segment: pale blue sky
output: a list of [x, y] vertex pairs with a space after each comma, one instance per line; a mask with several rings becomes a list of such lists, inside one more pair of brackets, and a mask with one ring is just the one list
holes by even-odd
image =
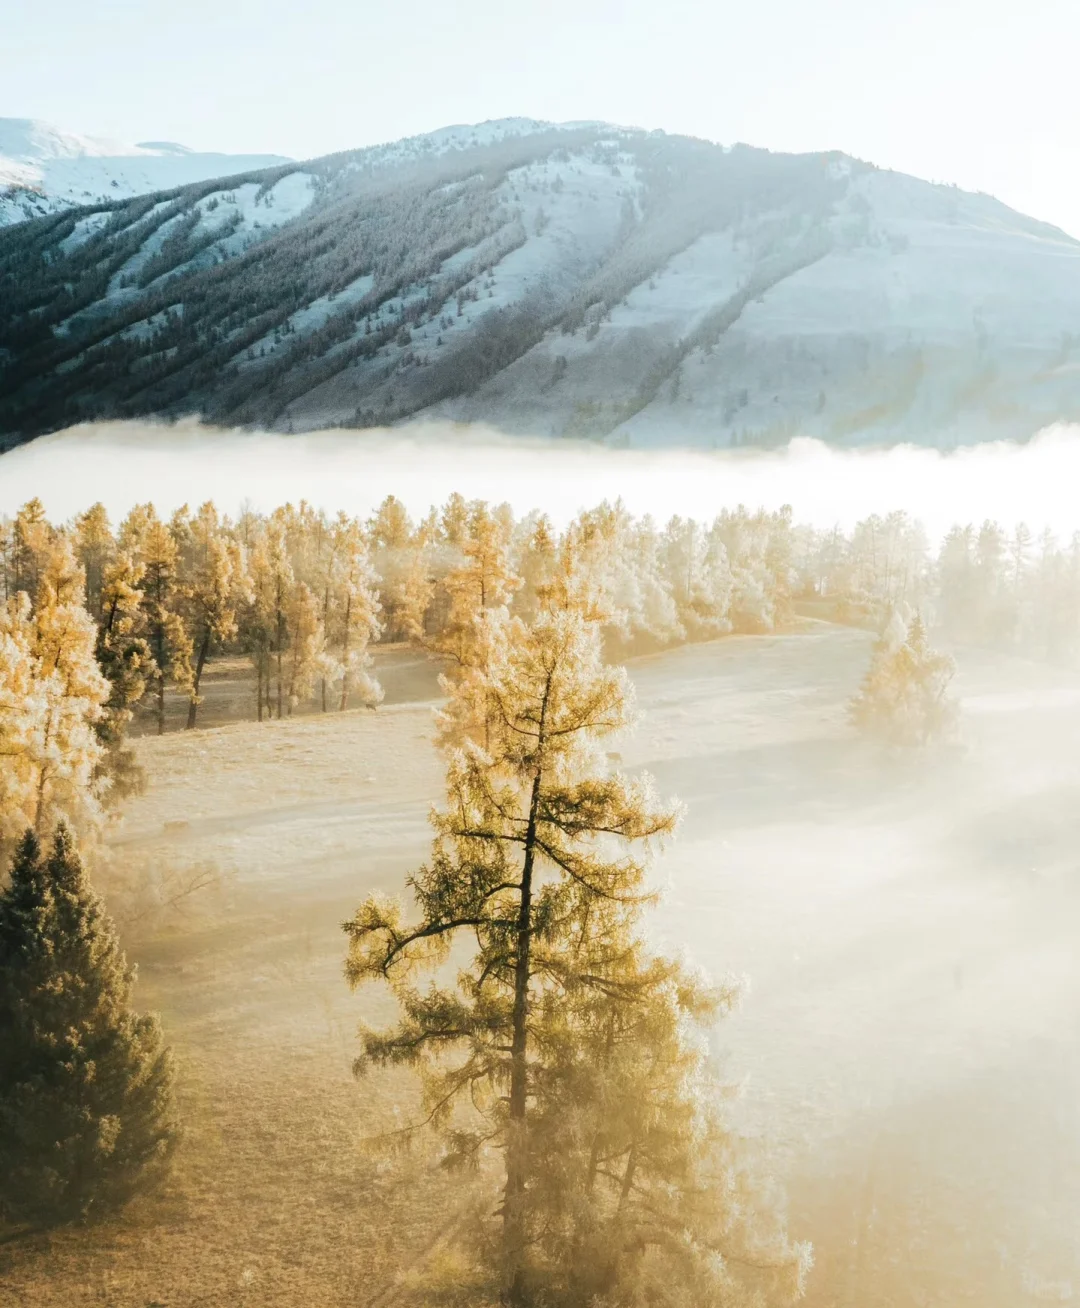
[[818, 0], [652, 0], [550, 0], [516, 4], [511, 0], [384, 0], [47, 0], [0, 0], [0, 116], [41, 117], [70, 130], [131, 140], [174, 139], [199, 149], [278, 152], [302, 157], [396, 138], [444, 125], [519, 114], [556, 120], [593, 118], [787, 150], [839, 148], [885, 166], [987, 192], [1080, 234], [1080, 114], [1076, 102], [1080, 9], [1078, 0]]

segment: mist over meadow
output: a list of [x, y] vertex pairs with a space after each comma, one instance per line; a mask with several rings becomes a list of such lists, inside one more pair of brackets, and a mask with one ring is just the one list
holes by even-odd
[[[37, 1308], [86, 1304], [87, 1267], [114, 1274], [140, 1302], [308, 1305], [398, 1304], [546, 1308], [760, 1308], [1069, 1302], [1079, 1281], [1080, 964], [1075, 946], [1080, 641], [1079, 430], [1056, 425], [1022, 445], [841, 450], [804, 438], [771, 452], [633, 451], [458, 425], [284, 434], [133, 422], [76, 427], [0, 455], [0, 701], [8, 706], [1, 837], [11, 847], [26, 823], [74, 822], [82, 855], [58, 826], [48, 868], [74, 885], [90, 930], [99, 893], [117, 929], [100, 984], [160, 1019], [140, 1048], [124, 1044], [133, 1084], [156, 1075], [154, 1101], [129, 1129], [150, 1147], [99, 1172], [40, 1237], [25, 1195], [56, 1205], [36, 1163], [8, 1181], [0, 1152], [0, 1289]], [[550, 681], [562, 723], [581, 736], [552, 780], [539, 893], [565, 906], [563, 936], [544, 936], [543, 973], [505, 964], [505, 923], [520, 922], [517, 851], [547, 755], [522, 759], [518, 736], [545, 722]], [[502, 1107], [514, 1080], [513, 1023], [547, 1022], [524, 1069], [529, 1211], [504, 1215], [518, 1164]], [[423, 942], [442, 932], [463, 959], [457, 927], [481, 923], [467, 988], [452, 991]], [[9, 966], [1, 993], [34, 1003], [67, 939], [58, 916], [38, 974]], [[414, 1065], [414, 1042], [447, 1036], [447, 1012], [479, 1033], [469, 1055]], [[63, 1062], [38, 1113], [43, 1141], [73, 1098]], [[44, 885], [41, 858], [26, 844], [10, 860], [15, 890]], [[482, 1085], [427, 1131], [432, 1102], [470, 1085]], [[121, 1194], [96, 1225], [69, 1221], [98, 1195]], [[525, 1261], [521, 1226], [555, 1232]], [[475, 859], [479, 837], [510, 846], [489, 865]], [[493, 883], [477, 917], [472, 875], [480, 866]], [[395, 972], [400, 940], [421, 942], [406, 973]], [[131, 994], [119, 948], [140, 968]]]
[[136, 503], [151, 501], [163, 512], [211, 498], [227, 513], [245, 504], [264, 512], [282, 503], [305, 500], [317, 508], [366, 516], [392, 493], [416, 516], [458, 489], [491, 502], [508, 502], [518, 516], [539, 508], [562, 526], [584, 507], [621, 498], [630, 512], [664, 522], [674, 514], [706, 521], [721, 508], [741, 504], [773, 510], [790, 503], [796, 520], [820, 528], [836, 525], [846, 529], [869, 514], [903, 510], [922, 522], [931, 537], [940, 539], [952, 524], [993, 520], [1068, 535], [1080, 524], [1074, 491], [1080, 471], [1080, 427], [1055, 423], [1024, 444], [997, 442], [942, 451], [920, 445], [884, 449], [837, 449], [811, 438], [795, 438], [783, 449], [760, 451], [613, 450], [588, 442], [511, 438], [483, 426], [444, 424], [289, 435], [217, 429], [189, 420], [172, 425], [134, 421], [89, 423], [47, 436], [0, 456], [0, 513], [10, 513], [36, 495], [54, 520], [63, 520], [99, 500], [118, 519]]

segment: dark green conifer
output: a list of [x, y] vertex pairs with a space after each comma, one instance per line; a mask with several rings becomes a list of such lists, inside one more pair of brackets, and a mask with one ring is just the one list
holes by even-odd
[[134, 977], [119, 946], [114, 926], [90, 886], [70, 831], [61, 823], [48, 856], [29, 831], [16, 852], [7, 888], [0, 895], [0, 1215], [13, 1222], [44, 1223], [69, 1220], [121, 1204], [163, 1170], [178, 1139], [171, 1060], [156, 1017], [135, 1015], [129, 1008]]

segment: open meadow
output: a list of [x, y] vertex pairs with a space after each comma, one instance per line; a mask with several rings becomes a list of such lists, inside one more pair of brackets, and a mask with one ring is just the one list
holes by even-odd
[[[740, 1010], [716, 1031], [714, 1053], [743, 1094], [731, 1112], [761, 1146], [789, 1195], [791, 1230], [816, 1245], [808, 1302], [816, 1308], [1065, 1302], [1080, 1291], [1080, 1133], [1080, 964], [1076, 935], [1080, 680], [1002, 656], [960, 651], [958, 685], [964, 712], [964, 751], [899, 763], [856, 738], [843, 707], [866, 664], [869, 634], [807, 621], [796, 634], [731, 638], [632, 661], [640, 726], [619, 748], [627, 770], [645, 769], [689, 806], [680, 834], [655, 867], [665, 898], [650, 920], [656, 938], [717, 975], [746, 972], [752, 984]], [[142, 737], [137, 746], [149, 783], [110, 838], [116, 866], [134, 882], [197, 889], [128, 922], [126, 943], [139, 965], [138, 1003], [159, 1010], [179, 1062], [186, 1137], [168, 1188], [100, 1226], [59, 1230], [0, 1248], [0, 1303], [15, 1308], [393, 1305], [395, 1278], [430, 1255], [452, 1223], [462, 1184], [436, 1170], [423, 1152], [388, 1158], [362, 1141], [403, 1121], [414, 1099], [406, 1073], [351, 1077], [357, 1021], [390, 1017], [388, 998], [375, 987], [351, 995], [342, 978], [343, 922], [368, 890], [400, 891], [428, 847], [427, 807], [440, 796], [441, 770], [432, 741], [436, 670], [422, 656], [399, 650], [379, 655], [389, 700], [382, 708]]]

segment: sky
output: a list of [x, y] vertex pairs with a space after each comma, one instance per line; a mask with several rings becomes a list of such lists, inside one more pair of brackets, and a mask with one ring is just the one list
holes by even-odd
[[395, 5], [379, 0], [94, 0], [0, 0], [0, 116], [41, 118], [68, 130], [132, 141], [173, 139], [196, 149], [278, 153], [300, 158], [381, 142], [451, 124], [521, 115], [557, 121], [594, 119], [788, 151], [839, 149], [886, 167], [988, 193], [1080, 235], [1080, 116], [1074, 108], [1075, 53], [1080, 47], [1080, 6], [1073, 0], [668, 0], [528, 0], [415, 0]]

